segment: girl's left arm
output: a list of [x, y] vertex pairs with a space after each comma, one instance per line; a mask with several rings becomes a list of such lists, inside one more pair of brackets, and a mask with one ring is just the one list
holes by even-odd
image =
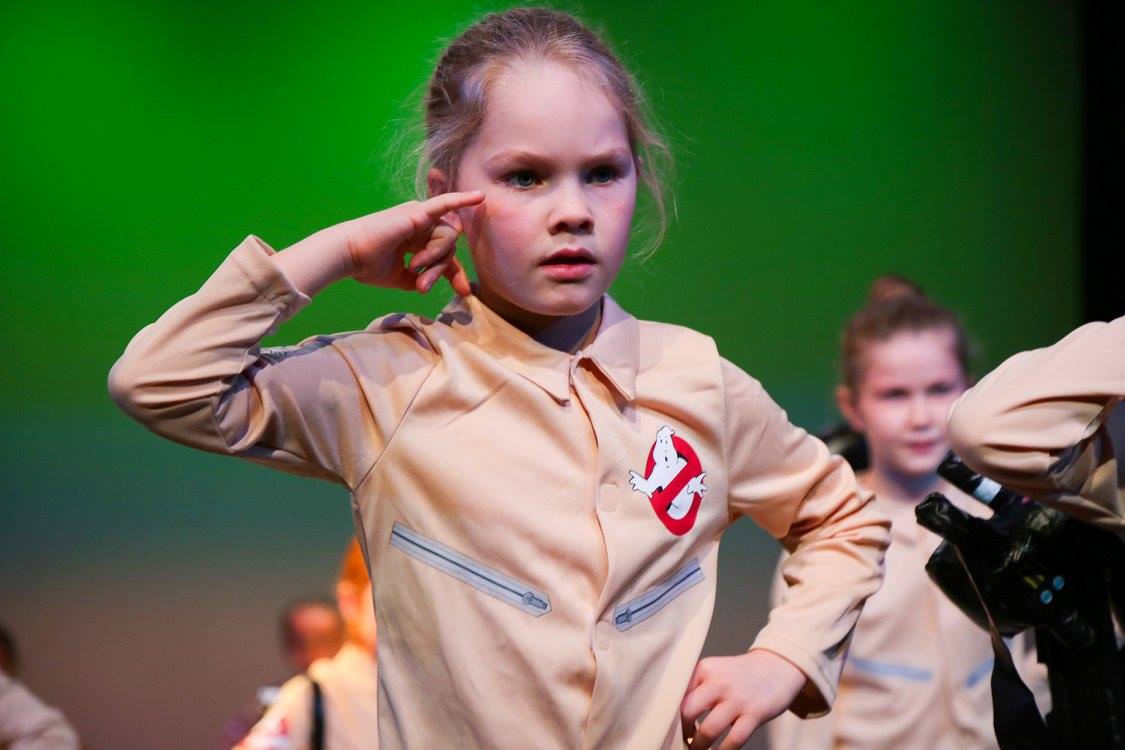
[[[831, 455], [823, 443], [789, 422], [787, 416], [754, 379], [723, 360], [726, 413], [726, 452], [731, 516], [748, 516], [779, 540], [790, 553], [781, 570], [788, 588], [750, 649], [752, 654], [726, 658], [749, 664], [745, 657], [765, 651], [803, 673], [803, 684], [779, 712], [787, 707], [803, 718], [825, 713], [832, 704], [850, 637], [865, 600], [879, 588], [883, 577], [882, 559], [889, 540], [889, 522], [871, 508], [872, 495], [859, 487], [849, 466], [840, 457]], [[767, 666], [781, 692], [790, 684], [778, 660], [757, 660], [755, 667]], [[757, 725], [774, 716], [758, 716]]]

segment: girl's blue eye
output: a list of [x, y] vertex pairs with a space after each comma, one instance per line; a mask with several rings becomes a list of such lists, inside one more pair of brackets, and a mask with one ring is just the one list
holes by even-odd
[[618, 175], [618, 170], [611, 166], [599, 166], [590, 171], [589, 176], [589, 181], [595, 184], [605, 184], [613, 181]]
[[518, 189], [527, 189], [535, 186], [538, 181], [538, 177], [532, 170], [519, 170], [508, 175], [504, 180]]

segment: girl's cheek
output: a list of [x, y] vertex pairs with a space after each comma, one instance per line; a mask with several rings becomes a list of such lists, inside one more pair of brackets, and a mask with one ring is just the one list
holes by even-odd
[[513, 216], [519, 213], [523, 201], [513, 201], [512, 197], [504, 191], [485, 191], [485, 201], [479, 205], [463, 209], [461, 214], [466, 234], [471, 238], [491, 233], [498, 228], [510, 223]]
[[603, 205], [605, 212], [617, 219], [626, 221], [630, 220], [635, 209], [635, 191], [629, 191], [623, 190], [610, 196]]
[[906, 420], [904, 410], [888, 404], [879, 403], [872, 409], [867, 421], [872, 427], [872, 431], [877, 433], [874, 438], [896, 439], [905, 432], [905, 424]]

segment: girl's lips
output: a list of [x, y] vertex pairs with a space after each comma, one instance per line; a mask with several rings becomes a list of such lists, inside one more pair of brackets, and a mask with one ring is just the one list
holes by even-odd
[[558, 281], [575, 281], [587, 278], [593, 271], [594, 263], [590, 262], [574, 262], [570, 263], [545, 263], [541, 266], [549, 277]]
[[933, 450], [938, 445], [938, 441], [934, 440], [933, 441], [913, 442], [905, 444], [906, 446], [911, 452], [918, 453], [927, 453]]
[[591, 274], [596, 261], [592, 253], [584, 248], [564, 248], [547, 257], [540, 265], [551, 279], [562, 281], [574, 281], [584, 279]]

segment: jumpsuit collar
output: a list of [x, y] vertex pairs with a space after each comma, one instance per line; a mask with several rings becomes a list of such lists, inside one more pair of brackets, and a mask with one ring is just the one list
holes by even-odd
[[635, 383], [639, 360], [639, 322], [622, 309], [607, 293], [603, 298], [603, 308], [598, 330], [593, 340], [584, 348], [572, 354], [553, 349], [538, 342], [491, 310], [477, 296], [457, 297], [443, 310], [441, 318], [452, 325], [463, 325], [474, 333], [478, 344], [514, 372], [536, 384], [561, 403], [569, 402], [571, 372], [582, 360], [589, 360], [620, 395], [629, 402], [635, 401]]

